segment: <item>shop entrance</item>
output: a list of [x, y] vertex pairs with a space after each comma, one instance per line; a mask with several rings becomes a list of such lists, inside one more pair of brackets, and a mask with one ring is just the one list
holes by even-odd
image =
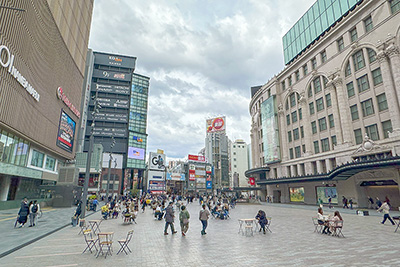
[[281, 190], [274, 190], [273, 193], [273, 202], [276, 203], [281, 203]]

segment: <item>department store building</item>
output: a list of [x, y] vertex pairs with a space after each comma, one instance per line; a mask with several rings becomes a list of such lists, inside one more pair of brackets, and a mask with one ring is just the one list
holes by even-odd
[[393, 207], [400, 206], [399, 184], [400, 152], [400, 0], [383, 1], [337, 0], [330, 1], [318, 0], [296, 23], [283, 38], [285, 68], [265, 84], [251, 88], [252, 99], [249, 107], [252, 119], [251, 134], [253, 168], [246, 172], [246, 177], [255, 177], [258, 185], [262, 187], [261, 194], [275, 202], [292, 203], [298, 202], [308, 204], [327, 203], [330, 197], [332, 203], [341, 205], [343, 196], [362, 207], [368, 207], [367, 197], [389, 198]]

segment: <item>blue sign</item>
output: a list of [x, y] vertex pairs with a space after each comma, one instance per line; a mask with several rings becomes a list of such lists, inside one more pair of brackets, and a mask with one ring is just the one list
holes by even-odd
[[206, 189], [212, 189], [212, 181], [206, 181]]

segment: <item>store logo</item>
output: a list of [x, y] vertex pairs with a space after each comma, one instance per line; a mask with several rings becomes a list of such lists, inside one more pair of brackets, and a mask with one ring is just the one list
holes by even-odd
[[107, 71], [103, 71], [103, 75], [106, 79], [107, 78], [110, 76], [108, 72]]
[[152, 164], [159, 167], [157, 168], [159, 169], [165, 169], [165, 168], [162, 156], [160, 155], [156, 156], [151, 159]]
[[109, 56], [109, 60], [115, 61], [118, 62], [122, 62], [122, 59], [114, 56]]
[[63, 89], [60, 87], [58, 87], [57, 92], [57, 97], [64, 102], [73, 113], [79, 118], [80, 118], [80, 114], [81, 115], [79, 111], [71, 102], [63, 92]]
[[[38, 103], [41, 96], [18, 70], [14, 65], [14, 55], [10, 53], [9, 49], [6, 46], [2, 45], [0, 47], [0, 65], [5, 68], [8, 68], [8, 71], [21, 85]], [[3, 50], [5, 55], [4, 61], [1, 57], [2, 53], [3, 55]]]

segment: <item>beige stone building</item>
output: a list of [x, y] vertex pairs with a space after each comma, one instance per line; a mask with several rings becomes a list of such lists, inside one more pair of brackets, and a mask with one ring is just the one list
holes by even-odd
[[332, 203], [342, 205], [342, 197], [351, 198], [355, 205], [364, 207], [368, 206], [368, 196], [383, 199], [387, 196], [394, 207], [400, 206], [399, 182], [400, 152], [400, 1], [328, 1], [318, 0], [293, 27], [283, 39], [286, 67], [264, 85], [253, 87], [250, 108], [252, 119], [251, 137], [253, 168], [246, 172], [247, 177], [255, 176], [258, 184], [262, 186], [261, 195], [270, 197], [271, 201], [284, 203], [299, 202], [309, 204], [326, 203], [331, 199]]

